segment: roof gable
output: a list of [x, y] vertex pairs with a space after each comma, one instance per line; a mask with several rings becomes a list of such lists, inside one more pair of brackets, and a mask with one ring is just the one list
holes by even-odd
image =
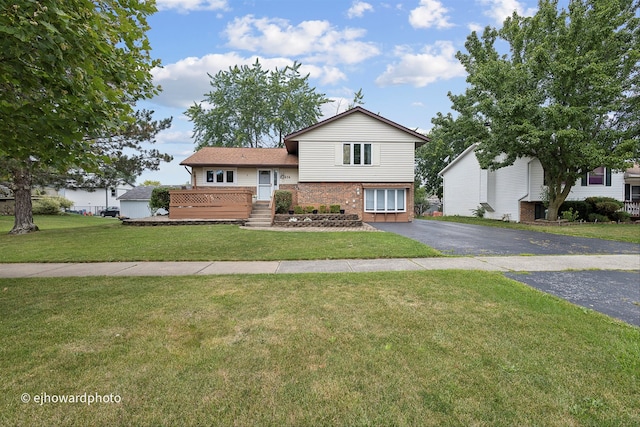
[[401, 132], [415, 141], [416, 147], [430, 141], [428, 137], [385, 118], [379, 115], [373, 113], [361, 107], [357, 106], [342, 113], [329, 118], [303, 129], [285, 136], [284, 141], [287, 150], [291, 153], [297, 153], [299, 140], [323, 127], [331, 126], [348, 117], [354, 115], [363, 115], [374, 120], [379, 123], [383, 124]]
[[438, 176], [443, 176], [444, 173], [453, 167], [469, 153], [474, 152], [477, 146], [477, 143], [474, 143], [467, 148], [450, 163], [438, 173]]

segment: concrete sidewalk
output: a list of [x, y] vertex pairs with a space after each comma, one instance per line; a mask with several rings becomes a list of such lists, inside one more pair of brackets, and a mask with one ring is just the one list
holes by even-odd
[[368, 259], [293, 261], [261, 261], [145, 262], [64, 263], [42, 263], [0, 264], [0, 278], [43, 277], [127, 276], [173, 276], [196, 275], [252, 274], [326, 273], [331, 272], [361, 272], [457, 269], [466, 270], [503, 271], [552, 271], [607, 270], [640, 271], [640, 254], [623, 254], [621, 255], [564, 255], [542, 256], [491, 256], [406, 259]]

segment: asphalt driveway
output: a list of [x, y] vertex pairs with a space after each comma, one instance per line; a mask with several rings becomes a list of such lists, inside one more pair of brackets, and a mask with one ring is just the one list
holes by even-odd
[[533, 231], [508, 229], [493, 227], [440, 221], [420, 220], [415, 220], [410, 223], [372, 223], [371, 225], [380, 230], [391, 232], [419, 241], [446, 254], [455, 255], [521, 255], [526, 254], [539, 255], [604, 254], [640, 254], [640, 245], [636, 244], [551, 234]]

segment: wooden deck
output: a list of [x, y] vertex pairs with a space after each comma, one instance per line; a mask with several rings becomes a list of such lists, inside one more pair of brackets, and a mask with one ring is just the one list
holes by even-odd
[[249, 218], [252, 208], [252, 192], [247, 190], [219, 189], [210, 189], [178, 190], [170, 191], [170, 200], [169, 219], [176, 220], [227, 220], [231, 219], [236, 220], [244, 220]]

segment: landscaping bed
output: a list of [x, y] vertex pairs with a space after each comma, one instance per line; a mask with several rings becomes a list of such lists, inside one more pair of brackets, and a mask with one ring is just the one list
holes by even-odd
[[362, 221], [357, 214], [279, 214], [275, 214], [273, 225], [279, 227], [362, 227]]

